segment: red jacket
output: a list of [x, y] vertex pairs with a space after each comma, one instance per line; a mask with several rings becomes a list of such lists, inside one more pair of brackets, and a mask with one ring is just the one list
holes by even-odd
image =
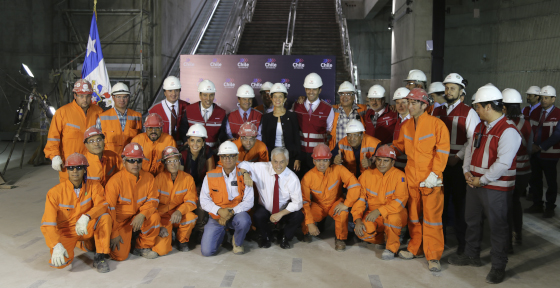
[[[167, 118], [167, 115], [163, 107], [165, 99], [159, 103], [150, 108], [148, 114], [155, 113], [161, 116], [164, 122], [164, 125], [161, 132], [171, 135], [173, 134], [169, 130], [169, 125], [170, 119]], [[174, 140], [179, 140], [180, 139], [178, 131], [179, 131], [179, 126], [181, 122], [182, 117], [186, 116], [186, 110], [188, 105], [191, 105], [184, 101], [179, 99], [178, 102], [179, 104], [177, 116], [176, 127], [174, 127], [175, 131]]]
[[449, 130], [451, 139], [450, 140], [451, 149], [450, 152], [450, 157], [455, 155], [461, 150], [468, 139], [467, 137], [466, 120], [469, 114], [471, 107], [462, 102], [453, 109], [449, 115], [447, 113], [447, 106], [443, 105], [435, 108], [432, 115], [435, 117], [440, 118], [445, 124]]
[[314, 147], [321, 143], [326, 143], [328, 133], [327, 128], [327, 120], [332, 108], [332, 106], [320, 99], [320, 103], [312, 113], [310, 117], [304, 104], [295, 103], [293, 111], [296, 113], [301, 131], [300, 130], [301, 150], [306, 153], [312, 153]]
[[206, 144], [211, 147], [216, 148], [215, 145], [217, 145], [218, 137], [223, 120], [226, 116], [226, 111], [222, 108], [215, 104], [213, 104], [213, 108], [212, 113], [206, 122], [204, 120], [201, 113], [201, 107], [200, 101], [187, 106], [186, 112], [187, 110], [187, 117], [189, 126], [191, 126], [198, 123], [206, 127], [208, 137], [206, 140]]
[[523, 175], [531, 173], [530, 159], [530, 155], [529, 150], [532, 147], [527, 147], [529, 139], [531, 135], [531, 126], [529, 122], [528, 118], [522, 117], [510, 120], [516, 125], [517, 129], [520, 133], [522, 140], [521, 144], [517, 153], [517, 157], [516, 174], [519, 175]]
[[[239, 112], [239, 109], [237, 109], [233, 111], [228, 115], [228, 121], [231, 133], [232, 133], [233, 138], [239, 138], [238, 131], [239, 133], [240, 126], [244, 123], [242, 117]], [[254, 109], [250, 109], [250, 113], [249, 113], [247, 121], [255, 124], [257, 128], [257, 130], [261, 123], [262, 113], [259, 111]]]
[[[541, 132], [540, 139], [536, 138], [539, 136], [537, 135], [539, 124], [540, 118], [542, 114], [542, 105], [533, 110], [530, 116], [530, 123], [533, 130], [534, 140], [534, 144], [540, 145], [545, 143], [553, 134], [554, 131], [560, 120], [560, 109], [554, 106], [550, 112], [544, 120]], [[555, 143], [550, 143], [551, 146], [545, 150], [540, 150], [540, 158], [556, 159], [560, 158], [560, 142]]]
[[397, 121], [398, 113], [391, 111], [387, 105], [384, 112], [380, 115], [375, 123], [372, 122], [373, 116], [374, 118], [376, 112], [372, 109], [368, 109], [364, 118], [365, 124], [366, 134], [374, 137], [380, 140], [382, 144], [387, 144], [393, 142], [393, 135]]

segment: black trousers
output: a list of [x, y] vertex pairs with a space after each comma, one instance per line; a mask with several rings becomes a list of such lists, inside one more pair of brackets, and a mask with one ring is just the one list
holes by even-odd
[[514, 231], [516, 233], [518, 238], [521, 238], [522, 233], [523, 219], [523, 211], [520, 199], [524, 191], [525, 193], [531, 174], [526, 174], [524, 175], [516, 175], [515, 184], [515, 188], [511, 196], [509, 204], [508, 219], [510, 227], [509, 241], [511, 243]]
[[546, 192], [546, 208], [550, 209], [554, 209], [558, 191], [557, 178], [557, 168], [558, 159], [543, 159], [539, 157], [541, 153], [536, 153], [531, 156], [530, 162], [532, 170], [530, 184], [530, 192], [533, 193], [533, 201], [534, 205], [543, 205], [543, 184], [542, 177], [543, 171], [547, 184], [548, 188]]
[[315, 167], [313, 162], [313, 158], [311, 157], [312, 153], [307, 153], [302, 151], [301, 153], [300, 151], [301, 158], [300, 156], [301, 162], [300, 170], [297, 174], [300, 180], [304, 177], [307, 172]]
[[[270, 212], [265, 208], [261, 205], [257, 205], [254, 212], [253, 216], [254, 224], [261, 236], [261, 237], [266, 238], [266, 237], [271, 238], [271, 226], [273, 225], [270, 221], [271, 212]], [[292, 240], [293, 236], [294, 236], [297, 229], [301, 227], [301, 223], [304, 221], [304, 216], [303, 211], [299, 210], [283, 216], [279, 223], [276, 225], [284, 225], [284, 235], [288, 240]]]
[[[462, 168], [462, 160], [454, 166], [447, 166], [443, 172], [444, 196], [444, 207], [442, 219], [443, 221], [443, 228], [444, 238], [446, 235], [446, 228], [448, 224], [449, 218], [453, 216], [455, 233], [458, 243], [458, 247], [461, 251], [465, 246], [465, 233], [466, 229], [465, 214], [465, 207], [466, 187], [467, 187]], [[450, 216], [449, 206], [452, 201], [454, 208], [454, 214]]]
[[501, 191], [483, 188], [475, 188], [467, 187], [465, 218], [467, 226], [466, 235], [466, 244], [465, 255], [472, 257], [480, 257], [483, 223], [483, 214], [488, 220], [491, 233], [491, 256], [492, 268], [504, 270], [508, 261], [507, 250], [509, 246], [508, 201], [511, 197], [512, 191]]

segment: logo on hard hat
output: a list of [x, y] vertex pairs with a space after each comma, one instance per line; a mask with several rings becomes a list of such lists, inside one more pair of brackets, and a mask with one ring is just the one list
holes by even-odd
[[266, 62], [265, 63], [265, 68], [268, 69], [276, 69], [277, 65], [275, 62], [276, 62], [276, 59], [274, 58], [268, 58]]
[[294, 69], [304, 69], [305, 65], [304, 63], [303, 65], [304, 59], [300, 58], [297, 58], [292, 65]]
[[185, 63], [184, 61], [183, 66], [188, 67], [193, 67], [196, 65], [193, 63], [189, 61], [191, 61], [190, 58], [186, 58]]
[[227, 78], [223, 85], [224, 85], [225, 88], [234, 88], [235, 86], [234, 79], [232, 78]]
[[250, 86], [255, 89], [260, 89], [262, 86], [262, 80], [258, 78], [254, 78], [252, 84], [251, 82]]
[[134, 145], [134, 150], [139, 150], [139, 149], [138, 145]]
[[283, 78], [285, 79], [281, 79], [280, 83], [284, 85], [286, 89], [290, 89], [291, 84], [289, 84], [290, 80], [287, 78]]
[[213, 61], [211, 62], [210, 63], [211, 68], [221, 68], [222, 64], [219, 58], [213, 58]]
[[331, 65], [332, 60], [330, 59], [324, 59], [322, 63], [320, 65], [322, 69], [326, 69], [328, 70], [332, 69], [333, 65], [332, 63]]
[[80, 81], [79, 83], [78, 81], [75, 85], [76, 87], [80, 87], [81, 85]]
[[169, 153], [173, 152], [173, 150], [174, 149], [170, 148], [166, 151]]
[[237, 68], [244, 69], [248, 69], [249, 67], [248, 59], [246, 58], [241, 58], [237, 65], [239, 67]]

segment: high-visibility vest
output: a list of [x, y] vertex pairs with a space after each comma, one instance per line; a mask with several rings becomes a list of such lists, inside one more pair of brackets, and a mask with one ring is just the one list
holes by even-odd
[[203, 125], [206, 129], [208, 136], [206, 140], [206, 144], [211, 147], [213, 147], [217, 144], [218, 138], [218, 134], [222, 125], [222, 121], [226, 116], [226, 111], [220, 107], [213, 103], [213, 108], [212, 113], [205, 122], [201, 113], [201, 103], [197, 102], [192, 104], [187, 107], [187, 117], [189, 125], [199, 124]]
[[125, 146], [130, 143], [133, 138], [141, 132], [142, 128], [142, 114], [131, 109], [127, 109], [127, 119], [124, 131], [123, 131], [115, 109], [109, 109], [99, 115], [102, 131], [105, 136], [105, 149], [110, 150], [120, 155], [121, 155]]
[[297, 114], [300, 130], [301, 149], [304, 153], [312, 153], [314, 147], [321, 143], [325, 143], [327, 139], [327, 119], [332, 109], [331, 105], [321, 100], [316, 109], [313, 111], [310, 117], [307, 109], [304, 104], [295, 103], [293, 111]]
[[517, 153], [516, 164], [516, 175], [525, 175], [531, 173], [530, 158], [529, 150], [532, 147], [527, 147], [529, 138], [531, 135], [531, 127], [528, 120], [523, 117], [519, 117], [511, 120], [515, 125], [517, 129], [520, 133], [522, 140], [521, 145]]
[[[548, 139], [551, 136], [559, 122], [560, 118], [560, 109], [557, 109], [557, 107], [553, 107], [552, 109], [545, 119], [542, 126], [540, 143], [542, 143]], [[542, 105], [533, 110], [530, 116], [530, 122], [533, 132], [534, 137], [537, 137], [537, 133], [542, 112]], [[540, 150], [540, 157], [543, 158], [556, 159], [560, 158], [560, 141], [551, 147], [547, 150]]]
[[[228, 121], [233, 138], [239, 138], [238, 132], [242, 124], [244, 124], [243, 117], [240, 115], [239, 110], [233, 110], [228, 116]], [[247, 118], [247, 122], [251, 122], [257, 126], [257, 130], [261, 122], [262, 114], [260, 111], [254, 109], [250, 109], [250, 112]]]
[[433, 116], [439, 118], [444, 122], [450, 133], [450, 157], [456, 155], [464, 146], [468, 139], [467, 136], [466, 124], [466, 120], [469, 114], [471, 107], [462, 102], [453, 109], [449, 115], [447, 113], [445, 104], [434, 109]]
[[[228, 195], [227, 187], [224, 179], [222, 167], [217, 167], [216, 169], [212, 170], [207, 173], [207, 180], [210, 196], [216, 205], [222, 208], [233, 208], [243, 201], [245, 187], [243, 179], [243, 175], [237, 169], [237, 180], [238, 196], [230, 201]], [[209, 213], [211, 217], [217, 220], [221, 217], [212, 213]]]

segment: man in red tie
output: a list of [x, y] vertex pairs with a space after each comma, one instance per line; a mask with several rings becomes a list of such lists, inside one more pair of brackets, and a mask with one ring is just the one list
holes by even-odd
[[241, 173], [250, 173], [250, 176], [259, 192], [259, 201], [255, 208], [253, 216], [253, 222], [260, 235], [259, 247], [264, 248], [270, 248], [272, 239], [272, 228], [284, 226], [280, 244], [280, 248], [287, 249], [291, 248], [290, 243], [297, 229], [300, 227], [304, 217], [302, 210], [302, 195], [300, 181], [294, 172], [287, 168], [289, 160], [289, 153], [285, 148], [277, 147], [271, 151], [271, 162], [259, 162], [255, 163], [245, 162], [241, 162], [238, 166]]
[[226, 132], [220, 135], [220, 140], [224, 141], [228, 139], [239, 138], [238, 132], [242, 124], [249, 122], [253, 123], [258, 129], [257, 139], [261, 141], [261, 129], [260, 125], [262, 114], [260, 111], [251, 108], [253, 99], [255, 96], [253, 88], [246, 84], [242, 84], [237, 91], [238, 103], [238, 109], [231, 112], [227, 117], [225, 121], [225, 129], [221, 130]]
[[180, 140], [179, 133], [177, 133], [179, 128], [179, 123], [181, 123], [181, 118], [186, 116], [186, 108], [189, 104], [184, 101], [179, 99], [181, 88], [180, 80], [174, 76], [169, 76], [164, 81], [163, 88], [166, 99], [155, 105], [149, 109], [149, 114], [155, 113], [161, 116], [164, 122], [162, 129], [162, 132], [171, 135], [176, 140]]

